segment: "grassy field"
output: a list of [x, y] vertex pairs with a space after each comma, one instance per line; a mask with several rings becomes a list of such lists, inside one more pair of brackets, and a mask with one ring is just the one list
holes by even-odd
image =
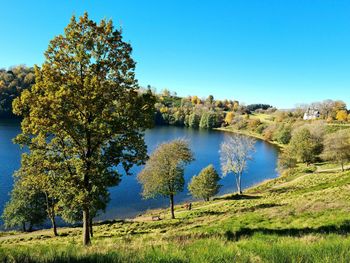
[[[212, 201], [193, 203], [193, 208], [190, 212], [179, 206], [175, 207], [177, 219], [171, 220], [167, 211], [161, 210], [154, 210], [132, 220], [107, 222], [94, 225], [95, 234], [91, 246], [85, 248], [81, 246], [81, 228], [60, 228], [60, 237], [52, 237], [50, 230], [43, 230], [30, 233], [0, 233], [0, 259], [4, 262], [350, 262], [350, 233], [350, 171], [321, 173], [312, 172], [314, 168], [303, 166], [276, 179], [265, 182], [244, 192], [244, 196], [230, 195], [219, 197]], [[163, 220], [151, 221], [152, 215], [159, 215]]]
[[263, 123], [271, 124], [274, 123], [273, 118], [274, 117], [270, 115], [272, 114], [257, 113], [253, 113], [248, 116], [252, 119], [258, 119]]

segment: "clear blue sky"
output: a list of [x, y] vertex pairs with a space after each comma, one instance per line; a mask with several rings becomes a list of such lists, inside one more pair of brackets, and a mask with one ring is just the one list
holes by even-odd
[[159, 90], [167, 88], [183, 96], [196, 94], [202, 97], [212, 94], [217, 98], [237, 99], [246, 103], [268, 103], [283, 108], [292, 107], [297, 103], [305, 103], [326, 99], [343, 99], [350, 107], [350, 1], [332, 0], [327, 1], [317, 0], [272, 1], [220, 0], [203, 1], [195, 0], [141, 0], [137, 1], [97, 0], [84, 1], [78, 0], [38, 0], [32, 1], [0, 0], [0, 68], [18, 64], [34, 65], [43, 63], [43, 53], [46, 49], [50, 39], [61, 33], [73, 14], [78, 16], [87, 11], [92, 19], [112, 18], [116, 26], [122, 24], [125, 40], [130, 42], [134, 49], [133, 56], [137, 63], [137, 77], [141, 85], [151, 84]]

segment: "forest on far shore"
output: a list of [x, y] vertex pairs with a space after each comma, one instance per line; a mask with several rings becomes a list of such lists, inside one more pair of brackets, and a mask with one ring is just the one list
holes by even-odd
[[[205, 128], [209, 129], [232, 125], [236, 125], [240, 129], [250, 125], [260, 127], [257, 129], [263, 131], [264, 127], [256, 121], [248, 121], [249, 115], [253, 113], [269, 115], [267, 120], [280, 122], [286, 119], [293, 121], [302, 120], [305, 112], [308, 108], [317, 109], [320, 114], [319, 119], [323, 119], [329, 123], [346, 123], [350, 122], [350, 115], [346, 104], [340, 100], [325, 100], [321, 102], [316, 102], [309, 105], [305, 104], [289, 110], [280, 110], [268, 104], [257, 103], [246, 105], [235, 99], [229, 99], [219, 100], [210, 95], [206, 98], [201, 98], [195, 95], [193, 96], [181, 97], [177, 96], [176, 92], [171, 92], [167, 89], [157, 92], [151, 85], [144, 88], [140, 88], [140, 93], [150, 89], [156, 96], [156, 100], [155, 107], [156, 111], [154, 120], [156, 125], [165, 125], [184, 126], [194, 128]], [[18, 65], [6, 69], [4, 68], [0, 69], [0, 117], [14, 117], [12, 110], [12, 101], [19, 96], [23, 90], [30, 89], [35, 83], [35, 79], [34, 68], [23, 65]]]

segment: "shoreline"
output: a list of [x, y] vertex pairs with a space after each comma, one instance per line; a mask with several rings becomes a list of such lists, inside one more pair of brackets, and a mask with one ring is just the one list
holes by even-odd
[[[97, 224], [105, 222], [113, 221], [117, 220], [118, 221], [128, 221], [133, 220], [139, 217], [139, 215], [143, 215], [142, 216], [146, 214], [153, 213], [160, 210], [163, 211], [167, 211], [168, 208], [166, 206], [164, 207], [161, 206], [150, 209], [146, 209], [143, 211], [139, 211], [134, 213], [134, 215], [125, 216], [109, 218], [108, 217], [104, 219], [99, 219], [97, 218], [95, 222]], [[214, 131], [235, 132], [232, 130], [230, 130], [226, 128], [215, 128], [211, 129], [202, 129], [205, 131]], [[272, 179], [262, 178], [262, 180], [257, 184], [252, 185], [244, 190], [247, 190], [254, 186], [259, 185], [265, 181], [266, 180], [270, 180]], [[58, 227], [79, 227], [79, 223], [75, 225], [65, 224], [64, 224]], [[35, 230], [39, 230], [50, 229], [49, 223], [48, 225], [41, 226]], [[176, 205], [181, 206], [187, 202], [189, 202], [190, 201], [182, 200]], [[235, 194], [235, 192], [230, 192], [232, 193], [227, 193], [223, 195], [217, 196], [216, 198], [226, 195]], [[197, 129], [183, 127], [180, 127], [179, 128], [184, 129], [188, 129], [199, 130]], [[265, 141], [261, 136], [260, 139], [257, 135], [255, 138]], [[0, 232], [8, 232], [7, 230], [1, 229]], [[164, 125], [160, 125], [160, 126], [157, 125], [153, 128], [161, 127]], [[171, 125], [165, 125], [163, 126], [170, 127], [175, 127]], [[245, 135], [255, 137], [251, 134], [245, 134]], [[199, 200], [191, 200], [190, 202], [196, 202]], [[240, 133], [243, 134], [245, 133]]]
[[240, 130], [229, 128], [223, 127], [219, 127], [221, 128], [214, 128], [211, 130], [222, 131], [227, 132], [234, 133], [251, 137], [261, 140], [268, 143], [276, 146], [281, 149], [285, 148], [285, 145], [279, 143], [274, 141], [266, 140], [262, 135], [248, 131], [244, 130]]

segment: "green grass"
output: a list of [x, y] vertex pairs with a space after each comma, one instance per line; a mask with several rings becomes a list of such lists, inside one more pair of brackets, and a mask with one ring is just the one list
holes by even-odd
[[249, 115], [251, 119], [258, 119], [263, 123], [271, 124], [274, 123], [273, 118], [274, 117], [270, 114], [258, 113], [254, 113]]
[[325, 132], [328, 134], [330, 134], [340, 130], [348, 129], [350, 128], [350, 124], [345, 124], [345, 123], [343, 124], [329, 123], [326, 125]]
[[[25, 234], [21, 233], [0, 233], [0, 259], [4, 262], [350, 262], [350, 235], [350, 171], [322, 173], [311, 172], [309, 167], [301, 166], [292, 172], [286, 173], [278, 178], [270, 180], [249, 189], [241, 196], [233, 194], [215, 198], [212, 202], [195, 202], [191, 211], [184, 210], [180, 205], [176, 207], [176, 220], [170, 220], [168, 211], [154, 210], [132, 220], [100, 223], [94, 226], [95, 234], [90, 247], [81, 247], [81, 228], [60, 228], [60, 237], [53, 237], [48, 229]], [[162, 221], [151, 221], [151, 215], [161, 215]]]

